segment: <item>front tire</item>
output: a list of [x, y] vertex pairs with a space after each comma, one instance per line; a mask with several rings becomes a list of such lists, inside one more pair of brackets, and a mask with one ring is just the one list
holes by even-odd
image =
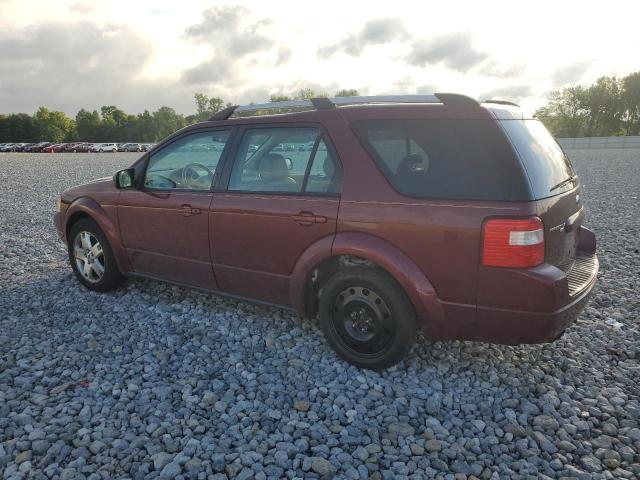
[[415, 342], [416, 334], [416, 320], [413, 308], [401, 287], [385, 272], [377, 268], [355, 266], [342, 269], [330, 278], [323, 287], [319, 305], [320, 322], [326, 339], [333, 349], [344, 359], [355, 366], [375, 370], [382, 370], [397, 363], [405, 357]]
[[68, 238], [68, 254], [73, 271], [80, 282], [88, 289], [100, 292], [106, 292], [116, 289], [124, 282], [124, 278], [118, 268], [110, 245], [105, 235], [94, 220], [85, 217], [72, 225]]

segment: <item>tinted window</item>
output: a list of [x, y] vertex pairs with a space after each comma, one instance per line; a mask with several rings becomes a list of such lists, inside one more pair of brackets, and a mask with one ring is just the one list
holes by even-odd
[[501, 123], [515, 147], [521, 159], [531, 183], [535, 198], [545, 198], [574, 188], [573, 182], [569, 182], [562, 186], [553, 188], [565, 180], [575, 175], [574, 170], [568, 158], [555, 140], [542, 123], [536, 120], [505, 120]]
[[[315, 128], [261, 128], [247, 130], [240, 144], [232, 170], [229, 185], [229, 190], [253, 192], [316, 192], [334, 192], [337, 187], [335, 180], [338, 176], [334, 158], [328, 154], [326, 144], [320, 137], [320, 131]], [[311, 171], [305, 188], [305, 180], [311, 162]]]
[[397, 190], [405, 195], [424, 198], [487, 200], [530, 200], [528, 183], [511, 147], [495, 122], [491, 120], [373, 120], [355, 122], [354, 130], [390, 182]]
[[207, 190], [211, 188], [213, 177], [222, 153], [230, 134], [230, 130], [195, 133], [181, 138], [167, 145], [151, 155], [147, 168], [144, 184], [145, 188], [156, 189], [174, 189]]

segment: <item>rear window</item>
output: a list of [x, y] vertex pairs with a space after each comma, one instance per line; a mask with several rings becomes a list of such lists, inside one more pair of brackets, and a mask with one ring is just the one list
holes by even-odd
[[574, 182], [568, 182], [563, 185], [561, 183], [574, 176], [575, 172], [567, 156], [543, 124], [536, 120], [502, 120], [501, 124], [516, 149], [529, 178], [534, 197], [538, 199], [544, 198], [571, 190], [574, 186]]
[[530, 190], [523, 171], [508, 141], [493, 120], [440, 120], [381, 120], [359, 121], [352, 124], [355, 133], [377, 163], [390, 183], [402, 194], [414, 197], [444, 199], [521, 201], [531, 199]]

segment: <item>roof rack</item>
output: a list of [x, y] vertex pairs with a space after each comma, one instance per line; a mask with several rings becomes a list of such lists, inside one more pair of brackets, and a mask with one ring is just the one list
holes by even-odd
[[513, 102], [504, 100], [500, 100], [488, 99], [490, 100], [485, 100], [481, 103], [490, 103], [503, 105], [507, 105], [512, 106], [519, 107], [521, 106]]
[[432, 95], [392, 95], [370, 96], [354, 96], [327, 98], [313, 98], [309, 100], [291, 100], [239, 106], [230, 106], [214, 114], [209, 120], [216, 121], [229, 119], [231, 115], [264, 110], [285, 110], [284, 114], [291, 110], [303, 108], [321, 110], [333, 109], [339, 106], [367, 104], [406, 103], [440, 103], [451, 106], [476, 106], [480, 104], [474, 99], [464, 95], [452, 93], [436, 93]]

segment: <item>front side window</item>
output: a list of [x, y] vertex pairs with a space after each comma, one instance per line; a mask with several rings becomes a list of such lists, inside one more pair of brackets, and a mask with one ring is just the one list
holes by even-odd
[[206, 191], [210, 190], [215, 172], [221, 156], [230, 134], [230, 130], [222, 130], [194, 133], [181, 138], [171, 143], [155, 153], [150, 157], [144, 181], [145, 188], [152, 189], [181, 189]]
[[318, 128], [279, 127], [252, 129], [245, 132], [235, 159], [228, 188], [233, 191], [287, 193], [337, 193], [339, 174], [335, 159], [328, 149]]
[[509, 143], [493, 120], [460, 120], [446, 119], [428, 120], [417, 119], [413, 120], [371, 120], [354, 122], [353, 130], [394, 188], [404, 195], [421, 198], [475, 200], [529, 200], [531, 195], [525, 175]]

